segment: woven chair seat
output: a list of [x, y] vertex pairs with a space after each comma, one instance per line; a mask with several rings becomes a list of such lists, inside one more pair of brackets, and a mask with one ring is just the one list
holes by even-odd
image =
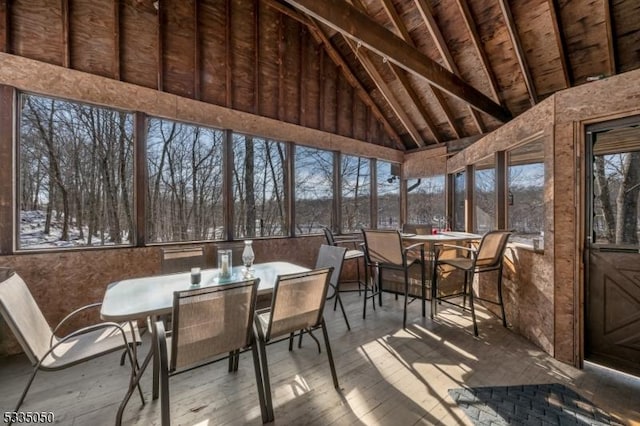
[[[57, 346], [49, 355], [44, 358], [40, 368], [44, 370], [56, 370], [66, 368], [106, 354], [114, 351], [121, 350], [123, 346], [123, 341], [120, 330], [115, 328], [106, 328], [92, 331], [73, 337]], [[139, 330], [137, 326], [133, 323], [134, 333], [131, 332], [128, 324], [122, 324], [128, 342], [140, 344], [141, 340]]]

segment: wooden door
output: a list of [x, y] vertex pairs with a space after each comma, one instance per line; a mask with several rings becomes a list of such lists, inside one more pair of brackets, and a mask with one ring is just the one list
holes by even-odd
[[585, 302], [585, 359], [640, 376], [640, 116], [591, 126], [587, 130], [587, 170], [587, 221]]
[[587, 313], [588, 323], [586, 329], [587, 359], [636, 374], [640, 374], [640, 254], [609, 251], [593, 248], [590, 252], [589, 268], [588, 309]]

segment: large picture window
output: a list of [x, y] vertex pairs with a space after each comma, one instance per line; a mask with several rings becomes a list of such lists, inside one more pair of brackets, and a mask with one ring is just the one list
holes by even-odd
[[131, 244], [134, 233], [134, 224], [132, 212], [133, 158], [133, 120], [131, 114], [114, 110], [28, 94], [20, 94], [19, 180], [19, 220], [20, 226], [18, 248], [23, 249], [38, 249]]
[[393, 164], [388, 162], [381, 161], [377, 161], [376, 166], [377, 185], [378, 207], [378, 222], [377, 227], [380, 229], [388, 228], [393, 229], [400, 229], [400, 178], [393, 172], [399, 173], [393, 170]]
[[346, 233], [353, 232], [359, 232], [361, 228], [368, 228], [370, 224], [370, 159], [346, 155], [341, 157], [342, 197], [342, 231]]
[[148, 183], [147, 236], [148, 242], [175, 242], [219, 239], [223, 236], [222, 174], [222, 153], [223, 135], [221, 131], [173, 121], [152, 118], [148, 121], [147, 142]]
[[278, 236], [287, 235], [285, 196], [285, 166], [285, 144], [245, 135], [233, 134], [233, 143], [234, 163], [233, 168], [234, 232], [235, 238], [244, 238]]
[[538, 237], [544, 229], [544, 201], [543, 197], [544, 191], [544, 155], [542, 141], [537, 141], [522, 146], [509, 152], [508, 185], [508, 217], [509, 229], [515, 230], [510, 240], [531, 244], [534, 237]]
[[438, 176], [426, 177], [414, 180], [409, 180], [407, 184], [407, 223], [424, 224], [431, 224], [435, 228], [441, 229], [446, 228], [445, 205], [446, 207], [445, 182], [445, 178], [443, 174]]
[[462, 171], [454, 174], [453, 185], [454, 185], [453, 192], [453, 225], [452, 229], [456, 231], [466, 231], [465, 218], [466, 190], [466, 172]]
[[493, 157], [489, 157], [483, 161], [476, 163], [474, 181], [475, 186], [474, 191], [474, 215], [475, 213], [474, 232], [479, 234], [483, 234], [496, 228], [496, 180], [495, 167]]
[[333, 152], [325, 151], [301, 146], [297, 146], [295, 150], [295, 214], [296, 234], [305, 234], [322, 233], [322, 225], [332, 228], [333, 190]]

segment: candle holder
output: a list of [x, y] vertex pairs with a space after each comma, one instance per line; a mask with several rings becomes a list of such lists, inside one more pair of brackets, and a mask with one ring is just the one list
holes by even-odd
[[222, 249], [218, 251], [218, 262], [219, 280], [226, 280], [231, 279], [232, 275], [232, 249]]
[[198, 267], [193, 267], [195, 268], [191, 268], [191, 283], [192, 285], [196, 285], [200, 284], [201, 280], [201, 269]]

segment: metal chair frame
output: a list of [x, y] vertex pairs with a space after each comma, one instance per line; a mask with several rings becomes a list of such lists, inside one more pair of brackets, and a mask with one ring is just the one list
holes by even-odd
[[[362, 251], [361, 248], [362, 240], [350, 237], [341, 237], [335, 236], [332, 230], [327, 227], [323, 227], [323, 231], [328, 245], [333, 246], [337, 246], [352, 245], [354, 251]], [[364, 256], [364, 252], [362, 256], [348, 258], [348, 253], [352, 250], [348, 250], [345, 256], [345, 261], [355, 260], [356, 264], [356, 280], [349, 280], [337, 281], [336, 290], [336, 294], [340, 292], [353, 292], [356, 290], [341, 290], [339, 286], [340, 282], [345, 283], [358, 283], [358, 294], [362, 295], [362, 287], [367, 285], [367, 283], [362, 281], [360, 271], [360, 258]], [[334, 300], [334, 312], [337, 307], [338, 299]]]
[[[278, 302], [279, 288], [282, 282], [311, 276], [325, 274], [324, 287], [322, 291], [322, 297], [319, 303], [318, 315], [314, 323], [304, 330], [313, 337], [312, 331], [321, 327], [323, 335], [334, 387], [339, 391], [339, 385], [323, 313], [330, 278], [333, 268], [326, 268], [318, 269], [308, 272], [298, 273], [279, 276], [274, 286], [272, 302], [271, 308], [255, 312], [259, 314], [270, 311], [274, 313], [274, 308]], [[267, 413], [267, 422], [274, 421], [274, 416], [270, 380], [266, 350], [267, 345], [280, 342], [284, 340], [289, 340], [289, 350], [292, 350], [292, 340], [293, 335], [299, 328], [295, 328], [288, 331], [281, 331], [281, 333], [275, 336], [271, 336], [272, 330], [273, 316], [270, 316], [266, 331], [264, 329], [257, 314], [254, 318], [254, 331], [260, 354], [264, 387], [264, 391]], [[281, 336], [285, 336], [276, 340], [271, 340]]]
[[[366, 319], [366, 303], [369, 298], [373, 299], [374, 311], [375, 309], [375, 296], [378, 296], [379, 305], [382, 306], [382, 293], [387, 292], [395, 294], [403, 294], [405, 298], [404, 302], [403, 319], [403, 328], [406, 328], [407, 308], [409, 301], [409, 268], [418, 262], [421, 264], [421, 285], [422, 317], [426, 316], [426, 301], [428, 297], [426, 290], [425, 251], [423, 243], [418, 243], [405, 247], [402, 246], [402, 239], [400, 233], [396, 230], [369, 230], [361, 229], [364, 237], [365, 257], [366, 266], [365, 269], [365, 278], [368, 282], [368, 274], [370, 270], [375, 270], [377, 277], [371, 295], [367, 296], [367, 288], [365, 285], [365, 293], [363, 313], [363, 319]], [[371, 255], [369, 241], [368, 243], [367, 233], [380, 233], [393, 234], [397, 235], [402, 263], [398, 264], [389, 262], [384, 262], [377, 260]], [[400, 292], [383, 289], [383, 270], [392, 270], [404, 272], [404, 292]], [[419, 249], [420, 256], [418, 259], [408, 260], [408, 253]]]
[[[156, 321], [155, 325], [158, 338], [158, 353], [160, 358], [161, 416], [161, 422], [162, 426], [170, 424], [170, 409], [169, 378], [207, 365], [227, 359], [229, 360], [229, 372], [237, 372], [239, 364], [239, 354], [251, 349], [263, 423], [267, 423], [267, 407], [265, 401], [264, 386], [262, 378], [262, 371], [258, 349], [255, 343], [253, 329], [253, 323], [259, 278], [221, 286], [216, 286], [183, 291], [174, 293], [174, 304], [173, 308], [174, 330], [170, 332], [166, 330], [162, 320]], [[180, 336], [179, 312], [180, 306], [179, 302], [180, 298], [203, 294], [224, 292], [252, 285], [250, 308], [245, 341], [248, 342], [247, 346], [233, 350], [226, 356], [197, 363], [189, 367], [177, 369], [175, 364]], [[167, 340], [167, 335], [172, 335], [172, 344], [171, 359], [169, 359]], [[212, 356], [221, 355], [224, 351], [210, 354]], [[215, 311], [210, 314], [215, 315]]]
[[[25, 336], [16, 323], [4, 301], [0, 297], [0, 313], [4, 318], [34, 367], [32, 372], [13, 412], [18, 412], [25, 399], [38, 371], [56, 371], [69, 368], [80, 363], [85, 362], [118, 350], [123, 349], [128, 357], [131, 365], [130, 387], [133, 387], [133, 379], [139, 367], [137, 360], [136, 346], [140, 344], [137, 328], [130, 321], [128, 324], [134, 342], [130, 342], [127, 337], [126, 325], [112, 322], [104, 322], [83, 327], [59, 339], [54, 344], [55, 333], [66, 323], [80, 313], [90, 309], [101, 307], [101, 302], [87, 305], [75, 310], [63, 318], [50, 332], [49, 342], [47, 351], [41, 356], [35, 354], [28, 342], [29, 338]], [[88, 333], [111, 328], [118, 330], [123, 340], [122, 345], [116, 345], [96, 354], [54, 367], [45, 366], [42, 362], [60, 346], [75, 338], [81, 338]], [[7, 278], [0, 282], [0, 286], [10, 279], [22, 279], [14, 272], [3, 268]], [[124, 406], [120, 405], [118, 411], [115, 424], [119, 424]], [[136, 383], [143, 406], [146, 403], [140, 386]]]
[[[478, 300], [500, 306], [503, 326], [507, 328], [507, 324], [502, 293], [502, 282], [503, 260], [504, 254], [511, 231], [494, 230], [489, 232], [483, 236], [477, 248], [446, 244], [435, 244], [435, 255], [433, 271], [432, 300], [431, 318], [433, 319], [437, 311], [436, 301], [446, 303], [460, 308], [464, 311], [471, 311], [474, 330], [474, 336], [478, 337], [478, 330], [475, 312], [474, 300]], [[465, 276], [464, 284], [462, 292], [440, 297], [437, 294], [438, 265], [447, 265], [463, 271]], [[474, 274], [498, 271], [497, 287], [498, 301], [474, 296], [473, 286]], [[486, 265], [477, 265], [478, 256], [488, 236], [496, 235], [500, 233], [503, 239], [500, 243], [497, 251], [494, 262]], [[458, 262], [461, 258], [445, 259], [440, 258], [442, 251], [441, 249], [452, 249], [464, 251], [469, 254], [471, 261], [468, 268], [462, 268]], [[463, 297], [462, 305], [447, 299], [461, 297]], [[466, 307], [466, 301], [467, 295], [469, 298], [469, 308]]]

